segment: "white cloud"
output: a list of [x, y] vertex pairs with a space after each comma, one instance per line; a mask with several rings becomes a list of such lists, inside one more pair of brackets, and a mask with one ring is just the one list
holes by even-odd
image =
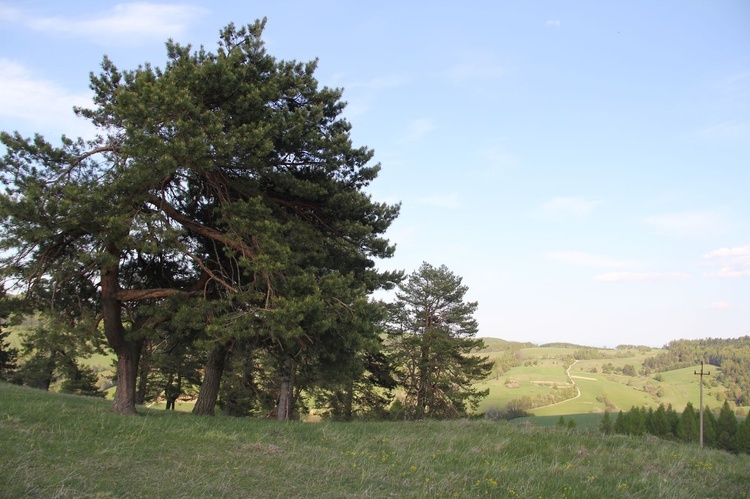
[[166, 4], [143, 2], [117, 4], [108, 11], [93, 14], [85, 18], [39, 17], [17, 14], [23, 23], [34, 30], [86, 38], [98, 42], [115, 40], [121, 43], [135, 44], [149, 38], [161, 40], [183, 35], [190, 23], [201, 18], [208, 10], [187, 4]]
[[718, 301], [711, 303], [708, 308], [715, 309], [726, 309], [731, 307], [732, 306], [728, 303], [724, 301]]
[[705, 265], [718, 268], [718, 270], [704, 274], [708, 277], [734, 278], [739, 277], [750, 277], [750, 246], [743, 246], [745, 247], [722, 248], [712, 251], [704, 255]]
[[689, 274], [678, 272], [660, 272], [650, 273], [628, 272], [614, 272], [610, 273], [600, 274], [594, 277], [592, 280], [604, 282], [643, 282], [666, 281], [676, 281], [687, 280], [691, 277]]
[[559, 20], [548, 20], [547, 19], [546, 24], [547, 27], [558, 28], [562, 25], [562, 22]]
[[639, 264], [634, 262], [609, 258], [584, 252], [568, 251], [549, 252], [546, 256], [555, 261], [572, 265], [590, 267], [598, 267], [621, 268], [637, 267]]
[[556, 197], [541, 205], [536, 211], [536, 215], [542, 218], [550, 220], [558, 220], [564, 218], [583, 218], [589, 215], [597, 205], [601, 204], [603, 201], [583, 198], [581, 197]]
[[460, 208], [460, 196], [454, 192], [453, 194], [428, 196], [415, 198], [415, 202], [418, 204], [443, 208]]
[[435, 129], [435, 125], [430, 120], [424, 119], [418, 119], [411, 123], [403, 139], [406, 142], [413, 142], [421, 139]]
[[21, 11], [12, 7], [0, 4], [0, 20], [7, 21], [15, 22], [22, 18], [22, 14]]
[[711, 211], [691, 211], [687, 212], [683, 212], [651, 216], [646, 218], [646, 223], [661, 233], [666, 235], [682, 237], [691, 237], [722, 234], [726, 229], [726, 223], [718, 213]]
[[79, 135], [91, 137], [93, 128], [86, 120], [76, 117], [73, 112], [73, 106], [91, 107], [93, 103], [89, 95], [70, 94], [67, 90], [53, 82], [38, 78], [28, 69], [12, 60], [0, 59], [0, 117], [16, 120], [21, 119], [26, 123], [17, 123], [17, 128], [27, 125], [31, 128], [49, 130], [67, 134], [72, 137]]

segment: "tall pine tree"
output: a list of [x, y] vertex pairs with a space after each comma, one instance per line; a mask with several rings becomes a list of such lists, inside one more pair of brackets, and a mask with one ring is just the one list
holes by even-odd
[[489, 391], [479, 391], [473, 384], [489, 375], [494, 364], [486, 358], [471, 354], [484, 346], [483, 340], [476, 338], [478, 325], [473, 316], [477, 308], [477, 303], [463, 301], [468, 287], [462, 284], [462, 279], [454, 274], [445, 266], [435, 267], [424, 262], [399, 288], [391, 310], [389, 337], [397, 379], [405, 392], [405, 407], [407, 416], [417, 419], [426, 417], [445, 418], [463, 416], [470, 409], [476, 408], [478, 403]]

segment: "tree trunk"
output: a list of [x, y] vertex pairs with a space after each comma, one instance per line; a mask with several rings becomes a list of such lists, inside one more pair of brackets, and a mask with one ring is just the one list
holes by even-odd
[[150, 342], [144, 342], [144, 347], [141, 352], [141, 358], [139, 362], [139, 373], [136, 397], [136, 404], [140, 405], [144, 404], [148, 387], [148, 380], [151, 364], [151, 353]]
[[34, 387], [44, 391], [48, 391], [53, 380], [56, 363], [57, 351], [53, 349], [50, 353], [49, 357], [47, 358], [42, 367], [42, 372], [40, 372], [40, 376], [36, 382]]
[[125, 329], [122, 322], [122, 302], [116, 297], [119, 289], [119, 250], [112, 246], [107, 249], [114, 263], [110, 265], [103, 265], [101, 272], [101, 291], [102, 313], [105, 335], [111, 347], [117, 356], [116, 389], [112, 411], [121, 414], [137, 414], [135, 405], [136, 397], [136, 385], [138, 370], [138, 364], [142, 342], [142, 340], [136, 341], [127, 338]]
[[115, 350], [117, 357], [117, 384], [112, 411], [117, 413], [126, 414], [137, 414], [136, 405], [136, 386], [138, 370], [138, 363], [140, 355], [141, 346], [141, 342], [134, 342], [128, 341], [125, 347]]
[[423, 342], [420, 349], [419, 382], [418, 381], [417, 400], [415, 411], [415, 419], [422, 419], [425, 415], [427, 406], [430, 402], [428, 393], [428, 389], [430, 382], [430, 349], [426, 338], [423, 338]]
[[227, 355], [228, 351], [228, 343], [217, 343], [209, 353], [205, 368], [204, 378], [194, 407], [192, 413], [199, 415], [209, 415], [213, 416]]
[[292, 358], [288, 358], [283, 361], [281, 368], [281, 381], [279, 399], [277, 410], [277, 421], [288, 421], [293, 411], [294, 403], [294, 397], [293, 393], [294, 383], [293, 375], [294, 365]]

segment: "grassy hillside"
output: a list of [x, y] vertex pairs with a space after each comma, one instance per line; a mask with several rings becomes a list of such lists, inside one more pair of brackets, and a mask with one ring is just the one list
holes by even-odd
[[484, 420], [447, 422], [320, 424], [286, 423], [245, 419], [196, 417], [178, 412], [144, 410], [141, 417], [113, 415], [107, 401], [42, 392], [0, 383], [0, 497], [415, 497], [424, 496], [461, 497], [489, 496], [508, 497], [744, 497], [750, 489], [750, 456], [741, 456], [648, 438], [606, 437], [592, 432], [515, 425]]
[[[573, 357], [580, 347], [574, 346], [527, 346], [505, 342], [491, 342], [485, 339], [489, 347], [481, 353], [493, 359], [501, 359], [510, 350], [516, 350], [520, 358], [519, 365], [499, 374], [495, 374], [478, 386], [483, 389], [489, 388], [490, 394], [480, 405], [479, 410], [483, 412], [493, 409], [503, 410], [512, 400], [527, 397], [536, 399], [571, 386], [575, 382], [575, 387], [580, 390], [580, 395], [561, 403], [543, 407], [536, 404], [529, 411], [539, 416], [586, 414], [600, 414], [607, 410], [614, 412], [621, 410], [627, 411], [633, 406], [657, 407], [660, 403], [671, 404], [680, 412], [689, 401], [697, 407], [699, 403], [699, 379], [693, 373], [699, 366], [661, 373], [642, 374], [629, 376], [613, 372], [605, 373], [605, 365], [616, 370], [630, 365], [639, 371], [645, 358], [655, 356], [660, 350], [634, 349], [630, 350], [588, 349], [593, 358], [578, 361], [573, 364]], [[704, 404], [718, 408], [723, 404], [725, 387], [710, 379], [708, 385], [704, 389]], [[568, 366], [570, 377], [565, 373]], [[715, 366], [706, 368], [717, 370]]]

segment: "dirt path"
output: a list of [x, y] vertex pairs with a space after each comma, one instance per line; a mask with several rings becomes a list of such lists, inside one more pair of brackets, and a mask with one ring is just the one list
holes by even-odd
[[[569, 379], [571, 383], [577, 390], [577, 396], [555, 403], [533, 408], [534, 409], [539, 409], [551, 407], [559, 405], [576, 399], [580, 397], [581, 393], [580, 389], [573, 379], [574, 377], [570, 375], [570, 370], [579, 360], [575, 360], [566, 370], [566, 374]], [[582, 380], [587, 378], [575, 377]]]

